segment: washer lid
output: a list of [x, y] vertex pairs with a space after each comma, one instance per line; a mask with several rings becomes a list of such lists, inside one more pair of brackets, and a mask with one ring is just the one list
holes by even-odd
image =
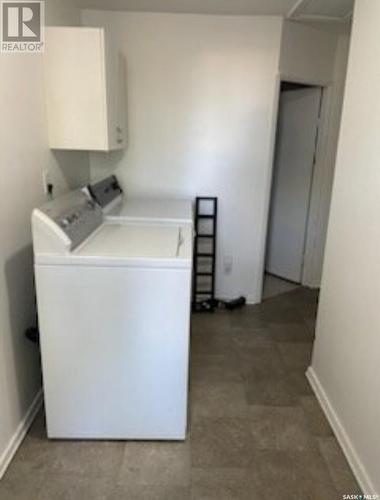
[[181, 235], [179, 226], [147, 224], [129, 224], [103, 224], [99, 230], [72, 254], [84, 257], [89, 257], [155, 259], [175, 259], [178, 255], [179, 249], [181, 242]]

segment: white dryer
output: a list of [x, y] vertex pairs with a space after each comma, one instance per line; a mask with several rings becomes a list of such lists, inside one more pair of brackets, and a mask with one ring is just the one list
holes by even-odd
[[52, 438], [178, 440], [185, 439], [187, 419], [191, 271], [192, 267], [192, 235], [190, 226], [178, 224], [165, 225], [144, 223], [104, 224], [102, 210], [81, 191], [76, 191], [33, 211], [32, 221], [37, 295], [48, 437]]
[[98, 203], [102, 209], [107, 221], [112, 222], [137, 221], [141, 222], [145, 221], [162, 223], [189, 224], [193, 225], [193, 209], [191, 200], [157, 199], [127, 198], [123, 193], [123, 191], [115, 175], [112, 175], [94, 184], [87, 186], [87, 191], [94, 201]]

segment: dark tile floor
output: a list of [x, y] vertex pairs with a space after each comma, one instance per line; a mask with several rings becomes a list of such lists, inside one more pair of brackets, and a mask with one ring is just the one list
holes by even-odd
[[306, 289], [298, 289], [264, 301], [262, 305], [249, 307], [236, 311], [194, 316], [191, 352], [190, 426], [188, 439], [185, 443], [50, 442], [46, 439], [43, 415], [38, 416], [0, 485], [0, 500], [213, 500], [331, 500], [341, 499], [343, 494], [358, 493], [359, 489], [304, 374], [310, 362], [315, 322], [316, 294]]

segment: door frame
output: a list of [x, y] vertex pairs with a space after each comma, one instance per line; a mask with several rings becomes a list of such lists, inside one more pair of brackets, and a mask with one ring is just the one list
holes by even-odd
[[[265, 273], [275, 273], [275, 267], [281, 277], [284, 271], [284, 279], [302, 284], [304, 277], [305, 254], [309, 229], [311, 198], [313, 183], [320, 124], [320, 118], [323, 95], [323, 86], [306, 86], [287, 82], [283, 82], [281, 86], [275, 154], [267, 235], [265, 263]], [[304, 139], [301, 138], [302, 150], [307, 143], [307, 158], [297, 156], [296, 150], [292, 150], [296, 155], [297, 159], [295, 164], [299, 167], [295, 167], [303, 180], [300, 189], [302, 193], [302, 209], [299, 205], [295, 217], [299, 217], [296, 228], [293, 220], [291, 225], [294, 229], [289, 228], [289, 241], [278, 240], [278, 233], [273, 229], [273, 224], [279, 224], [279, 214], [277, 202], [284, 203], [283, 197], [277, 198], [278, 194], [282, 192], [282, 188], [286, 184], [288, 189], [294, 189], [294, 182], [299, 183], [301, 178], [295, 179], [292, 165], [287, 165], [281, 158], [281, 137], [287, 137], [287, 141], [299, 142], [293, 131], [286, 126], [286, 131], [282, 128], [295, 108], [298, 113], [308, 113], [299, 116], [297, 124], [303, 129], [303, 121], [306, 120], [310, 129]], [[287, 210], [287, 205], [281, 205], [280, 211]], [[300, 105], [298, 100], [297, 95], [302, 96]], [[295, 207], [289, 199], [291, 206]], [[289, 155], [289, 149], [285, 155]], [[296, 239], [293, 242], [293, 235]], [[282, 230], [286, 229], [282, 225]], [[288, 108], [284, 107], [288, 104]], [[289, 115], [285, 109], [289, 111]]]
[[286, 81], [292, 83], [322, 87], [322, 98], [320, 119], [316, 153], [316, 161], [314, 167], [306, 238], [302, 284], [314, 288], [319, 286], [319, 268], [320, 257], [316, 243], [318, 239], [322, 237], [322, 233], [323, 193], [327, 177], [325, 173], [328, 166], [327, 155], [332, 100], [333, 96], [333, 81], [306, 79], [293, 75], [280, 73], [277, 77], [273, 118], [272, 119], [272, 131], [270, 157], [270, 167], [266, 175], [265, 205], [263, 213], [260, 251], [258, 267], [259, 278], [256, 296], [262, 301], [266, 251], [269, 223], [269, 216], [274, 168], [275, 153], [281, 89], [281, 82]]

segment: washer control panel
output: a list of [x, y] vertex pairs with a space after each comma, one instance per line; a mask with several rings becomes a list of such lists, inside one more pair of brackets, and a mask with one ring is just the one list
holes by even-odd
[[87, 187], [89, 192], [92, 197], [100, 206], [100, 207], [104, 208], [117, 198], [123, 194], [123, 191], [115, 175], [112, 175], [94, 184]]
[[82, 243], [88, 236], [100, 226], [103, 221], [103, 216], [102, 211], [98, 204], [93, 201], [84, 193], [80, 189], [54, 200], [43, 206], [40, 210], [59, 226], [62, 231], [66, 234], [71, 241], [71, 251]]

